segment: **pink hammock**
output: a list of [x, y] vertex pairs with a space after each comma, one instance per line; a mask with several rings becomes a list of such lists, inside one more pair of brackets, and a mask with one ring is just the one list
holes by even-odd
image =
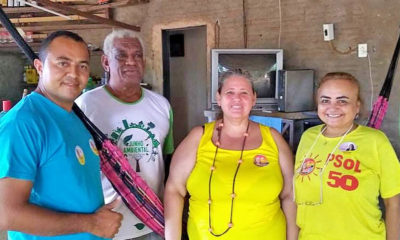
[[123, 198], [124, 201], [130, 210], [144, 223], [155, 232], [161, 236], [164, 236], [164, 228], [163, 207], [161, 202], [153, 191], [135, 171], [131, 167], [120, 150], [107, 139], [103, 143], [103, 150], [100, 155], [101, 161], [101, 170], [110, 181], [114, 187]]
[[400, 47], [400, 34], [399, 36], [391, 62], [389, 67], [388, 72], [381, 90], [378, 98], [374, 104], [370, 115], [369, 120], [367, 125], [374, 128], [379, 129], [381, 126], [384, 117], [388, 108], [388, 103], [391, 91], [394, 75], [396, 69], [398, 58]]
[[370, 127], [377, 128], [375, 129], [380, 129], [384, 117], [387, 111], [388, 107], [388, 98], [382, 97], [384, 96], [379, 96], [376, 102], [374, 103], [372, 112], [371, 113], [370, 119], [367, 125]]
[[109, 140], [84, 114], [80, 108], [74, 103], [73, 110], [82, 121], [91, 133], [96, 143], [97, 148], [100, 149], [101, 169], [102, 171], [122, 198], [127, 206], [141, 221], [155, 232], [164, 238], [164, 226], [163, 205], [157, 196], [141, 177], [133, 170], [128, 161], [120, 149]]

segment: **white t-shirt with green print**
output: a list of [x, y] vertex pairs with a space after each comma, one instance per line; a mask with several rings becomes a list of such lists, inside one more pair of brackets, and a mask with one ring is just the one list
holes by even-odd
[[[96, 126], [104, 133], [123, 151], [133, 168], [146, 182], [155, 192], [161, 199], [163, 195], [165, 171], [163, 154], [170, 154], [174, 151], [172, 133], [172, 123], [173, 119], [172, 112], [169, 102], [162, 96], [149, 90], [142, 88], [142, 95], [140, 99], [133, 103], [127, 103], [115, 98], [103, 85], [83, 94], [75, 101], [78, 105]], [[131, 213], [123, 202], [117, 211], [122, 213], [124, 217], [122, 225], [118, 233], [114, 239], [125, 239], [138, 237], [149, 233], [152, 231], [147, 227]], [[102, 174], [102, 181], [105, 203], [109, 203], [118, 197], [110, 182]]]

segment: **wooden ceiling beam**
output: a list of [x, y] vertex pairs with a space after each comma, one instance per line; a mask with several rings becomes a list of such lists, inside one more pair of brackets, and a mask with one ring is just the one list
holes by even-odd
[[84, 0], [50, 0], [53, 2], [84, 2]]
[[48, 0], [37, 0], [35, 1], [43, 5], [47, 8], [51, 8], [54, 10], [59, 11], [66, 12], [69, 14], [73, 14], [81, 16], [87, 18], [87, 19], [98, 23], [111, 25], [114, 26], [122, 28], [129, 29], [135, 31], [140, 31], [140, 27], [108, 19], [104, 18], [88, 13], [69, 7], [61, 4], [52, 2]]
[[41, 13], [44, 11], [33, 7], [5, 7], [1, 9], [7, 14], [24, 13], [22, 14], [33, 13]]
[[[70, 19], [63, 18], [65, 17], [55, 16], [35, 17], [14, 18], [11, 18], [10, 21], [15, 24], [26, 23], [30, 23], [37, 22], [35, 23], [42, 22], [53, 22], [58, 21], [56, 22], [63, 21], [83, 20], [87, 20], [86, 18], [78, 15], [68, 15], [68, 16]], [[105, 14], [97, 14], [95, 16], [100, 17], [104, 17], [107, 15]]]
[[[87, 5], [89, 4], [77, 5], [70, 5], [68, 6], [82, 11], [89, 12], [93, 12], [98, 11], [104, 9], [112, 8], [116, 8], [126, 6], [130, 6], [147, 3], [151, 2], [148, 0], [121, 0], [120, 1], [116, 1], [106, 4], [97, 5], [99, 4], [93, 4]], [[4, 7], [3, 10], [6, 14], [10, 14], [21, 13], [25, 14], [28, 13], [43, 13], [43, 10], [38, 9], [33, 7]]]
[[115, 1], [107, 4], [95, 5], [89, 5], [78, 7], [79, 10], [87, 12], [91, 12], [96, 11], [101, 9], [110, 8], [116, 8], [126, 6], [138, 5], [139, 4], [148, 3], [151, 1], [147, 0], [121, 0], [119, 1]]
[[[102, 24], [66, 24], [60, 25], [56, 24], [58, 25], [52, 25], [32, 26], [18, 26], [16, 27], [22, 28], [25, 32], [28, 31], [34, 31], [32, 32], [39, 31], [47, 31], [66, 30], [75, 30], [94, 29], [105, 29], [110, 28], [113, 26]], [[0, 31], [8, 31], [4, 28], [0, 28]]]
[[[38, 13], [44, 13], [44, 11], [40, 9], [32, 7], [7, 7], [2, 10], [7, 14], [19, 14]], [[88, 9], [95, 8], [89, 12], [96, 12], [94, 11], [105, 9], [110, 7], [101, 7], [104, 5], [71, 5], [68, 7], [70, 7], [83, 11], [88, 11], [85, 9]], [[96, 8], [99, 7], [101, 8]]]

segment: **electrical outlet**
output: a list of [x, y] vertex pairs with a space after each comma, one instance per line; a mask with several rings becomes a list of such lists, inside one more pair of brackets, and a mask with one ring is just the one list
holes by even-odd
[[330, 41], [334, 39], [334, 25], [332, 24], [323, 24], [323, 29], [324, 41]]
[[366, 43], [362, 44], [358, 44], [358, 56], [359, 58], [363, 58], [368, 56], [368, 52], [367, 45]]

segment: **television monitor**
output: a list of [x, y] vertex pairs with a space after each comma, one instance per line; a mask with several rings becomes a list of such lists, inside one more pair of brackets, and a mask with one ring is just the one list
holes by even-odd
[[248, 73], [256, 91], [257, 95], [256, 105], [256, 109], [277, 110], [278, 84], [278, 71], [283, 69], [283, 49], [212, 49], [211, 56], [211, 103], [213, 108], [217, 106], [216, 95], [221, 76], [225, 72], [239, 69], [243, 72]]

